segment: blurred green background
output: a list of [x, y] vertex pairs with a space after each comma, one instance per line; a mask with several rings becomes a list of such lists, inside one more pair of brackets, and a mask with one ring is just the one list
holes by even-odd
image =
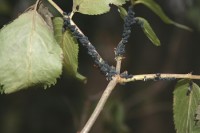
[[[87, 84], [82, 83], [65, 75], [60, 78], [55, 86], [45, 90], [41, 88], [34, 88], [7, 95], [4, 94], [0, 95], [0, 133], [75, 133], [81, 129], [91, 113], [100, 97], [108, 82], [102, 74], [94, 67], [94, 63], [88, 55], [86, 49], [80, 46], [79, 61], [79, 72], [88, 78]], [[155, 14], [145, 7], [141, 5], [135, 7], [136, 16], [141, 16], [146, 18], [149, 22], [157, 35], [161, 41], [161, 47], [154, 47], [138, 26], [134, 26], [132, 33], [126, 48], [126, 57], [123, 61], [122, 70], [127, 70], [133, 74], [156, 73], [187, 73], [200, 74], [200, 56], [199, 52], [200, 48], [200, 0], [156, 0], [161, 6], [166, 14], [175, 21], [187, 25], [195, 30], [192, 32], [186, 31], [173, 26], [164, 24]], [[152, 81], [144, 82], [138, 81], [120, 86], [118, 85], [112, 94], [104, 109], [91, 131], [91, 133], [175, 133], [172, 110], [173, 100], [173, 91], [176, 81]], [[115, 65], [114, 54], [114, 49], [121, 38], [123, 22], [119, 15], [116, 7], [111, 5], [111, 12], [98, 16], [90, 16], [77, 13], [73, 19], [83, 32], [86, 34], [102, 56], [110, 64]], [[21, 14], [27, 8], [35, 2], [35, 0], [0, 0], [0, 26], [1, 28]], [[72, 7], [72, 0], [54, 0], [65, 12], [70, 12]]]

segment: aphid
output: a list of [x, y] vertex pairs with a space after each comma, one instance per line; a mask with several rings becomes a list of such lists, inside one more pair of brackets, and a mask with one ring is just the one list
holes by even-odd
[[144, 75], [143, 81], [147, 81], [146, 75], [145, 77]]
[[125, 71], [119, 75], [121, 76], [119, 77], [127, 79], [129, 78], [132, 78], [133, 76], [134, 75], [129, 75], [127, 71]]
[[116, 57], [118, 56], [122, 56], [125, 52], [125, 43], [129, 42], [128, 41], [129, 36], [130, 38], [131, 31], [131, 27], [135, 22], [134, 13], [132, 9], [132, 6], [130, 6], [128, 11], [128, 15], [125, 17], [124, 22], [122, 37], [122, 39], [118, 45], [115, 51], [115, 55]]
[[[108, 80], [111, 80], [112, 78], [116, 73], [115, 68], [108, 65], [100, 56], [97, 52], [95, 48], [90, 42], [88, 39], [88, 37], [81, 33], [76, 26], [77, 25], [72, 25], [70, 21], [71, 21], [67, 14], [67, 13], [62, 14], [64, 15], [63, 20], [64, 18], [64, 22], [63, 29], [66, 30], [68, 28], [71, 32], [74, 37], [85, 47], [87, 48], [88, 52], [89, 55], [93, 58], [96, 65], [100, 70], [102, 73], [106, 75]], [[123, 53], [126, 51], [122, 51], [125, 49], [124, 48], [119, 48], [119, 53]], [[79, 6], [77, 6], [76, 8], [78, 11], [79, 7]], [[124, 47], [123, 45], [120, 47]]]
[[189, 83], [188, 89], [186, 95], [189, 96], [193, 88], [193, 82], [191, 80]]
[[78, 4], [76, 7], [77, 12], [78, 11], [80, 6]]
[[156, 77], [155, 75], [154, 80], [156, 80], [156, 81], [161, 79], [161, 74], [160, 73], [156, 73]]

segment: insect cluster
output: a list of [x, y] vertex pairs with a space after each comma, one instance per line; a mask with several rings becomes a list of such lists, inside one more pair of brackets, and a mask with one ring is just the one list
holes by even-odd
[[[104, 61], [98, 53], [95, 48], [89, 40], [88, 37], [81, 33], [77, 26], [73, 24], [71, 24], [70, 14], [63, 13], [64, 24], [63, 27], [64, 31], [66, 30], [70, 30], [73, 35], [83, 46], [87, 48], [88, 52], [88, 53], [94, 60], [95, 64], [100, 70], [103, 74], [105, 74], [108, 80], [111, 80], [113, 76], [117, 74], [115, 67], [111, 66], [105, 61]], [[125, 52], [125, 43], [127, 43], [131, 33], [131, 26], [135, 23], [134, 14], [135, 14], [132, 9], [132, 6], [130, 6], [128, 11], [128, 15], [125, 17], [122, 38], [120, 42], [115, 50], [115, 54], [116, 58], [118, 57], [122, 57]], [[128, 75], [127, 71], [123, 73], [122, 73], [119, 75], [123, 78], [128, 78], [132, 77], [132, 75]]]
[[134, 15], [136, 14], [134, 13], [132, 8], [134, 7], [130, 6], [128, 12], [128, 13], [124, 20], [124, 25], [123, 29], [122, 38], [117, 47], [115, 50], [115, 54], [116, 58], [118, 57], [122, 57], [125, 53], [125, 43], [129, 42], [128, 41], [129, 36], [130, 38], [131, 30], [131, 26], [136, 23]]

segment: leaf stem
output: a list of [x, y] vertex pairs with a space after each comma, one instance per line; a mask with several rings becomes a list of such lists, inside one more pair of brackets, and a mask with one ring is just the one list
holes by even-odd
[[37, 7], [40, 1], [41, 0], [37, 0], [35, 5], [34, 10], [35, 12], [37, 9]]
[[185, 74], [168, 74], [162, 73], [164, 74], [158, 73], [156, 74], [148, 74], [134, 75], [130, 78], [126, 79], [127, 78], [120, 78], [119, 81], [121, 83], [131, 82], [134, 81], [141, 80], [145, 81], [150, 80], [167, 80], [182, 79], [200, 79], [200, 75], [192, 75], [191, 73]]

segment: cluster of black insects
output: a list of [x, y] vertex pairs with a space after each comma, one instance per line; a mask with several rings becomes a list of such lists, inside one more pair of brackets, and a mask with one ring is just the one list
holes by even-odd
[[112, 78], [116, 73], [115, 68], [113, 66], [109, 66], [101, 57], [98, 53], [95, 48], [88, 39], [88, 37], [81, 33], [80, 32], [76, 26], [71, 24], [71, 21], [69, 17], [67, 16], [69, 15], [63, 14], [65, 15], [64, 20], [64, 27], [63, 25], [64, 30], [65, 30], [69, 29], [72, 33], [75, 38], [85, 47], [86, 47], [89, 55], [93, 58], [96, 65], [96, 66], [100, 68], [101, 72], [105, 74], [110, 81]]
[[[64, 14], [63, 20], [64, 18], [64, 27], [63, 25], [64, 30], [65, 30], [69, 29], [73, 35], [83, 46], [87, 48], [88, 53], [94, 60], [95, 64], [100, 70], [103, 74], [105, 74], [108, 80], [111, 80], [113, 76], [117, 74], [115, 67], [108, 65], [108, 63], [103, 60], [89, 40], [88, 37], [81, 33], [76, 26], [77, 25], [72, 25], [71, 22], [70, 18], [68, 14], [64, 13], [63, 16]], [[135, 22], [134, 13], [131, 6], [130, 8], [129, 6], [128, 14], [125, 19], [124, 22], [124, 28], [122, 36], [122, 39], [115, 50], [115, 54], [116, 58], [123, 55], [125, 52], [125, 43], [127, 43], [130, 36], [131, 31], [131, 27]], [[125, 72], [121, 74], [121, 77], [125, 78], [129, 78], [133, 76], [127, 74], [129, 73]]]
[[135, 15], [135, 14], [132, 9], [132, 6], [130, 6], [128, 12], [128, 13], [124, 20], [124, 25], [123, 29], [122, 38], [117, 47], [115, 50], [115, 54], [116, 58], [118, 57], [122, 57], [125, 53], [125, 43], [129, 42], [128, 41], [129, 36], [130, 38], [131, 30], [131, 26], [136, 23], [134, 15]]
[[[111, 80], [114, 75], [118, 74], [115, 69], [115, 67], [108, 65], [108, 63], [107, 62], [103, 60], [89, 40], [88, 37], [81, 33], [76, 25], [71, 24], [70, 14], [64, 13], [63, 15], [64, 23], [63, 27], [64, 31], [68, 29], [69, 30], [70, 30], [73, 35], [83, 46], [87, 48], [88, 53], [94, 60], [95, 64], [100, 70], [103, 74], [105, 74], [108, 80]], [[135, 14], [131, 5], [128, 10], [128, 14], [127, 15], [124, 19], [124, 23], [122, 37], [121, 41], [119, 43], [115, 49], [115, 57], [116, 59], [120, 57], [121, 58], [123, 58], [123, 56], [125, 53], [125, 44], [127, 43], [131, 33], [131, 28], [133, 24], [139, 24], [143, 29], [143, 23], [136, 18], [135, 19]], [[161, 78], [160, 74], [158, 72], [153, 80], [173, 80], [176, 78]], [[134, 75], [129, 75], [127, 71], [124, 72], [119, 75], [123, 78], [132, 78], [133, 76]], [[144, 81], [151, 80], [153, 79], [148, 79], [144, 77]]]

